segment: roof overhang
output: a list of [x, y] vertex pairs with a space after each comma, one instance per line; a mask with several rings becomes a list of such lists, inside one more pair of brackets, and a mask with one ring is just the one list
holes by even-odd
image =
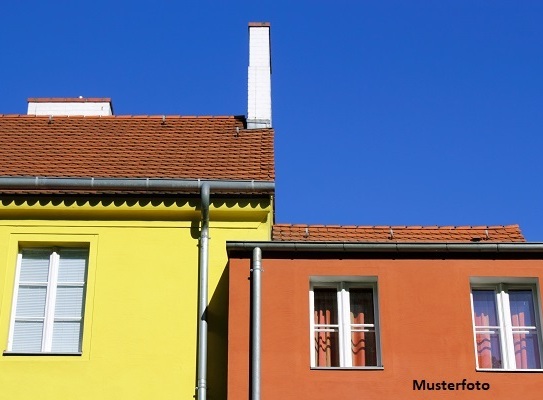
[[543, 257], [543, 243], [511, 242], [474, 243], [456, 242], [396, 242], [392, 243], [374, 242], [272, 242], [227, 241], [226, 245], [228, 252], [248, 253], [258, 246], [263, 252], [272, 253], [335, 253], [369, 255], [383, 254], [390, 258], [399, 255], [409, 256], [424, 255], [452, 255], [469, 254], [475, 257], [482, 255], [493, 256], [503, 256], [530, 255]]

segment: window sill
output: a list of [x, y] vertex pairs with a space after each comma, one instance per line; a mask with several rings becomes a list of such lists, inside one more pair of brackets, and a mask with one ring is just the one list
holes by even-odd
[[68, 352], [70, 353], [62, 352], [22, 352], [4, 351], [2, 356], [57, 356], [80, 356], [83, 354], [80, 352], [74, 352], [76, 353]]
[[500, 373], [543, 373], [543, 369], [492, 369], [488, 369], [476, 368], [477, 373], [478, 372], [493, 373], [495, 372]]
[[310, 367], [311, 370], [327, 370], [327, 371], [331, 370], [336, 371], [347, 370], [351, 371], [352, 370], [384, 370], [384, 366], [371, 366], [367, 367]]

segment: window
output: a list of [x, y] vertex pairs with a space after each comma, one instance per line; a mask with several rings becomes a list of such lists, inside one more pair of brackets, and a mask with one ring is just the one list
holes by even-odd
[[541, 334], [540, 319], [538, 311], [539, 305], [536, 295], [537, 291], [535, 285], [498, 283], [491, 285], [472, 285], [471, 291], [475, 344], [477, 359], [477, 367], [481, 369], [541, 369]]
[[334, 283], [313, 283], [310, 290], [311, 359], [311, 367], [371, 367], [380, 366], [376, 283], [369, 283], [338, 282]]
[[84, 301], [88, 259], [88, 249], [72, 248], [28, 248], [21, 250], [18, 256], [12, 315], [7, 352], [22, 353], [81, 353]]

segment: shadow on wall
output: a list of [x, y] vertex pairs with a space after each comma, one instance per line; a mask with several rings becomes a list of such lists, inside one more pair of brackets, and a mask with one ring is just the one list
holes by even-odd
[[[176, 207], [180, 208], [189, 205], [187, 206], [200, 210], [200, 202], [199, 195], [190, 194], [178, 195], [170, 195], [162, 194], [158, 196], [149, 197], [141, 194], [121, 196], [119, 195], [101, 195], [97, 196], [87, 195], [58, 196], [54, 195], [30, 195], [20, 196], [7, 194], [0, 201], [3, 206], [8, 206], [12, 204], [20, 206], [25, 204], [47, 206], [47, 205], [60, 206], [90, 206], [94, 207], [99, 206], [106, 207], [111, 205], [118, 207], [125, 206], [132, 207], [137, 206], [141, 207], [152, 206]], [[211, 202], [212, 207], [217, 208], [225, 206], [229, 208], [237, 207], [255, 209], [268, 207], [270, 202], [268, 198], [257, 197], [253, 198], [225, 197], [213, 198]]]
[[229, 284], [228, 267], [228, 263], [223, 270], [223, 271], [215, 291], [210, 301], [207, 309], [208, 327], [208, 399], [226, 399], [227, 395], [228, 346], [228, 288]]

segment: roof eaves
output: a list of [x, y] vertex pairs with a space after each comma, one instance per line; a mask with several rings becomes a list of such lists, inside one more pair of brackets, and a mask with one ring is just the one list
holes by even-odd
[[264, 242], [258, 241], [227, 241], [226, 246], [228, 251], [249, 251], [257, 247], [267, 251], [287, 252], [314, 252], [358, 252], [362, 253], [369, 252], [394, 253], [505, 253], [540, 253], [543, 258], [543, 243], [539, 242], [494, 242], [490, 243], [450, 242], [397, 242], [393, 243], [375, 242], [355, 242], [319, 241], [310, 242], [306, 241], [295, 241], [281, 242], [268, 241]]
[[15, 190], [87, 190], [96, 191], [107, 190], [132, 192], [137, 191], [170, 191], [174, 192], [188, 190], [198, 190], [205, 184], [209, 185], [211, 190], [218, 191], [263, 192], [273, 192], [275, 188], [275, 183], [271, 181], [214, 179], [178, 179], [156, 178], [96, 178], [92, 177], [70, 178], [36, 177], [0, 177], [0, 189]]

